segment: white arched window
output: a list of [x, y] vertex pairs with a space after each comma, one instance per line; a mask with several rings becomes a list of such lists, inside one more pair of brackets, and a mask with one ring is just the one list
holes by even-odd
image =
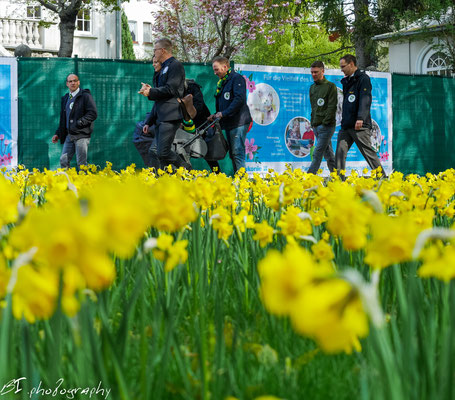
[[451, 76], [451, 72], [450, 63], [449, 59], [447, 55], [440, 51], [429, 51], [423, 59], [422, 66], [422, 73], [432, 75]]

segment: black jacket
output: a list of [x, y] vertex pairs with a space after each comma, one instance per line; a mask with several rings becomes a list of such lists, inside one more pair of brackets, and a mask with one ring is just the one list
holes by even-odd
[[363, 120], [363, 127], [371, 129], [372, 125], [370, 111], [372, 100], [372, 88], [369, 76], [363, 71], [357, 69], [351, 78], [346, 77], [341, 80], [343, 87], [343, 105], [341, 126], [344, 128], [354, 128], [356, 120]]
[[221, 128], [230, 130], [251, 123], [252, 121], [251, 115], [247, 104], [246, 91], [246, 82], [242, 75], [232, 71], [227, 78], [220, 94], [216, 98], [216, 112], [222, 112], [223, 117], [220, 121]]
[[197, 128], [207, 121], [207, 119], [211, 114], [207, 106], [204, 101], [203, 94], [201, 90], [201, 86], [193, 80], [188, 79], [186, 82], [186, 89], [184, 95], [192, 94], [193, 98], [193, 104], [197, 112], [196, 117], [192, 120]]
[[61, 143], [64, 143], [67, 135], [69, 134], [76, 135], [82, 135], [82, 137], [90, 137], [93, 130], [93, 123], [97, 117], [97, 108], [89, 89], [81, 89], [74, 99], [74, 104], [69, 117], [69, 132], [66, 126], [66, 104], [70, 93], [65, 94], [61, 99], [61, 103], [60, 120], [59, 125], [55, 133], [59, 138]]
[[[177, 98], [183, 97], [184, 89], [185, 73], [183, 65], [179, 61], [172, 57], [171, 57], [170, 61], [163, 66], [158, 75], [154, 80], [155, 87], [150, 89], [148, 99], [155, 101], [153, 114], [156, 115], [157, 122], [181, 120], [183, 116]], [[158, 79], [160, 82], [160, 86], [158, 86]]]

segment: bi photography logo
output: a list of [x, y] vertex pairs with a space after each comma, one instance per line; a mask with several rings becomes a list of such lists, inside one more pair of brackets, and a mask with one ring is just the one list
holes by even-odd
[[[75, 387], [69, 388], [65, 386], [63, 378], [59, 378], [53, 386], [45, 387], [40, 380], [37, 386], [32, 386], [30, 390], [26, 393], [29, 398], [47, 398], [70, 399], [74, 399], [76, 395], [81, 399], [83, 395], [90, 399], [106, 399], [110, 396], [111, 388], [104, 388], [100, 380], [97, 386], [79, 387]], [[3, 396], [8, 399], [14, 398], [13, 395], [24, 396], [24, 388], [27, 377], [19, 377], [11, 380], [3, 385], [0, 390], [0, 398]]]

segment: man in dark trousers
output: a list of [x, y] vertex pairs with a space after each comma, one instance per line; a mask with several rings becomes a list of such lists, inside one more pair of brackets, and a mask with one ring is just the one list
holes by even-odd
[[185, 72], [182, 64], [172, 56], [172, 44], [170, 40], [166, 38], [162, 38], [155, 42], [154, 51], [154, 57], [161, 65], [161, 69], [155, 80], [153, 89], [150, 85], [143, 83], [140, 92], [151, 100], [155, 101], [152, 112], [152, 115], [156, 117], [156, 123], [155, 132], [156, 136], [157, 152], [151, 152], [152, 156], [156, 153], [159, 160], [160, 167], [163, 169], [169, 165], [173, 165], [177, 168], [181, 166], [191, 170], [191, 165], [187, 163], [176, 153], [172, 149], [172, 144], [175, 138], [175, 134], [181, 123], [183, 117], [179, 103], [177, 99], [183, 97], [184, 92]]
[[76, 159], [78, 168], [82, 165], [87, 165], [87, 155], [88, 147], [93, 129], [93, 123], [97, 117], [97, 107], [89, 90], [80, 88], [80, 82], [78, 76], [74, 74], [67, 75], [66, 84], [70, 91], [61, 98], [61, 109], [59, 126], [55, 134], [52, 138], [52, 143], [56, 143], [60, 140], [63, 145], [63, 149], [60, 159], [60, 164], [62, 168], [69, 168], [72, 157], [76, 154]]
[[365, 72], [358, 69], [356, 63], [356, 57], [350, 54], [343, 56], [340, 60], [340, 67], [345, 76], [341, 81], [343, 88], [343, 104], [341, 128], [338, 134], [337, 146], [335, 158], [336, 160], [336, 167], [338, 171], [345, 170], [348, 151], [355, 141], [359, 150], [367, 162], [371, 169], [381, 168], [382, 175], [385, 176], [385, 172], [382, 167], [379, 159], [372, 145], [371, 138], [371, 132], [372, 124], [370, 111], [372, 100], [372, 88], [369, 76]]
[[315, 61], [311, 66], [311, 74], [314, 81], [313, 85], [311, 85], [309, 93], [311, 106], [311, 123], [317, 142], [313, 154], [312, 162], [307, 172], [316, 174], [320, 166], [323, 157], [326, 159], [329, 170], [333, 173], [335, 166], [335, 155], [333, 151], [331, 140], [335, 130], [336, 122], [337, 98], [337, 89], [335, 84], [327, 80], [324, 76], [324, 65], [322, 61]]
[[245, 80], [242, 76], [231, 69], [227, 58], [219, 56], [212, 60], [213, 71], [219, 78], [215, 95], [216, 99], [216, 114], [210, 116], [210, 119], [220, 118], [221, 128], [225, 130], [227, 139], [229, 144], [229, 151], [235, 174], [240, 168], [245, 167], [245, 141], [248, 129], [252, 120], [247, 103], [246, 92], [246, 84]]

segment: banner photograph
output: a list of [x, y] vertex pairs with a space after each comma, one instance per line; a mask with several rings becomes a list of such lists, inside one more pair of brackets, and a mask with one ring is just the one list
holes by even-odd
[[[246, 138], [246, 172], [251, 173], [256, 172], [262, 174], [273, 168], [276, 172], [284, 172], [286, 164], [291, 163], [293, 168], [301, 168], [305, 170], [310, 166], [315, 143], [315, 136], [310, 123], [311, 117], [311, 108], [309, 94], [310, 87], [313, 83], [309, 68], [302, 68], [263, 66], [236, 64], [234, 69], [245, 77], [247, 86], [247, 102], [254, 122]], [[389, 73], [367, 72], [371, 79], [373, 100], [371, 105], [372, 129], [372, 143], [387, 173], [392, 172], [392, 120], [391, 97], [391, 77]], [[332, 146], [335, 151], [341, 120], [343, 98], [341, 80], [344, 76], [341, 71], [327, 69], [324, 76], [338, 87], [338, 105], [336, 117], [336, 129], [332, 139]], [[360, 171], [369, 166], [354, 143], [348, 153], [346, 167], [347, 172], [353, 169]], [[330, 173], [324, 160], [321, 165], [324, 175]]]
[[17, 166], [17, 137], [18, 133], [17, 94], [17, 62], [15, 58], [0, 58], [0, 167], [13, 167]]

